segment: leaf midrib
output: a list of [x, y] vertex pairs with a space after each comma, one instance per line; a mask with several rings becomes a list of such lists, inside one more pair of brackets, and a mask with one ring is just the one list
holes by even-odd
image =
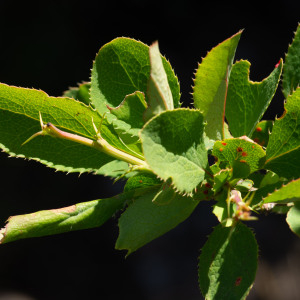
[[[17, 115], [26, 116], [28, 118], [38, 122], [39, 124], [40, 120], [29, 115], [25, 113], [18, 112], [8, 109], [4, 109], [0, 107], [0, 110], [4, 111], [8, 111], [9, 112]], [[79, 135], [88, 137], [93, 139], [95, 138], [91, 135], [84, 134], [81, 132], [76, 131], [65, 126], [60, 125], [58, 121], [57, 123], [57, 127], [58, 125], [59, 127], [67, 130], [72, 133], [75, 133]], [[78, 121], [78, 120], [72, 117], [74, 120]], [[81, 124], [80, 121], [79, 124]], [[53, 118], [55, 119], [54, 116]], [[87, 131], [89, 132], [88, 129]]]
[[298, 151], [296, 150], [300, 149], [300, 145], [292, 149], [290, 149], [290, 150], [280, 154], [278, 156], [274, 156], [269, 159], [267, 159], [265, 165], [275, 159], [281, 158], [280, 157], [290, 153], [294, 151]]
[[130, 81], [132, 85], [135, 89], [139, 90], [139, 86], [138, 88], [133, 81], [131, 76], [129, 74], [127, 70], [124, 66], [122, 60], [121, 61], [120, 56], [117, 52], [116, 50], [115, 52], [115, 45], [113, 45], [112, 49], [114, 53], [115, 53], [118, 58], [120, 64], [125, 72], [125, 73]]

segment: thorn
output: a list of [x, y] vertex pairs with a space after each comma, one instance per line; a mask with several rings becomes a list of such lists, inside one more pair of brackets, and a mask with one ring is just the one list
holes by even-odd
[[24, 142], [20, 145], [23, 146], [30, 141], [36, 137], [40, 135], [44, 135], [45, 134], [43, 130], [44, 130], [45, 126], [46, 126], [48, 125], [44, 125], [41, 114], [41, 112], [39, 112], [39, 117], [41, 128], [42, 130], [34, 134], [30, 137]]
[[30, 141], [36, 137], [40, 135], [44, 135], [44, 132], [42, 131], [40, 131], [34, 134], [30, 137], [24, 142], [20, 145], [23, 146]]
[[39, 110], [39, 116], [41, 128], [42, 130], [44, 128], [44, 124], [42, 118], [41, 112]]

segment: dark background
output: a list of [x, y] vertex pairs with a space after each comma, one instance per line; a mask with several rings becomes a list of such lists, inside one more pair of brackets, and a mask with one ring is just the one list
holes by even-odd
[[[89, 80], [93, 59], [101, 46], [119, 36], [131, 37], [149, 44], [158, 39], [161, 52], [169, 59], [181, 83], [182, 101], [187, 104], [191, 102], [192, 80], [197, 65], [210, 49], [241, 29], [245, 29], [236, 53], [236, 59], [248, 59], [252, 64], [250, 78], [255, 81], [260, 81], [272, 71], [279, 58], [283, 58], [299, 21], [300, 3], [293, 0], [278, 1], [264, 7], [263, 2], [243, 1], [236, 5], [214, 1], [138, 1], [128, 0], [120, 3], [115, 1], [82, 1], [78, 3], [70, 1], [48, 1], [35, 4], [30, 2], [1, 1], [0, 34], [0, 82], [18, 86], [40, 89], [53, 96], [59, 96], [69, 87]], [[145, 246], [125, 259], [125, 252], [114, 250], [114, 244], [118, 235], [117, 220], [113, 218], [100, 228], [35, 239], [20, 241], [0, 246], [0, 300], [16, 299], [101, 299], [188, 300], [201, 299], [197, 281], [197, 258], [206, 239], [217, 222], [211, 211], [209, 203], [201, 203], [189, 219], [167, 234]], [[35, 162], [12, 158], [8, 159], [6, 154], [0, 153], [1, 179], [0, 220], [2, 225], [10, 215], [29, 213], [43, 209], [57, 208], [85, 201], [112, 196], [121, 191], [122, 183], [113, 185], [109, 179], [90, 175], [62, 174]], [[254, 229], [260, 247], [259, 266], [256, 283], [249, 299], [300, 299], [300, 243], [287, 227], [284, 217], [271, 215], [247, 224]], [[279, 89], [265, 117], [272, 118], [282, 113], [283, 98]]]

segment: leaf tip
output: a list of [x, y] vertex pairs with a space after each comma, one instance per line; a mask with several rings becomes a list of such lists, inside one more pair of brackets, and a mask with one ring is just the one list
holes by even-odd
[[5, 227], [0, 229], [0, 244], [4, 243], [4, 240], [6, 236], [7, 226], [7, 224]]
[[281, 65], [283, 61], [281, 57], [278, 62], [275, 66], [275, 68], [277, 68]]

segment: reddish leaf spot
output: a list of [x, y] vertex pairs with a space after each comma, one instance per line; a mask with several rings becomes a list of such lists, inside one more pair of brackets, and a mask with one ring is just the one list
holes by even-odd
[[164, 191], [166, 188], [170, 188], [171, 185], [167, 183], [165, 183], [162, 188]]
[[246, 160], [240, 160], [241, 163], [246, 163]]
[[246, 152], [242, 152], [242, 156], [245, 157], [248, 155]]
[[264, 140], [260, 141], [258, 138], [254, 138], [254, 140], [253, 141], [258, 144], [262, 146], [265, 145], [265, 141]]
[[275, 68], [278, 68], [279, 64], [280, 66], [281, 60], [281, 58], [275, 66]]
[[204, 190], [203, 193], [204, 194], [208, 194], [208, 190]]
[[222, 142], [222, 145], [226, 146], [228, 144], [226, 142]]
[[211, 188], [211, 185], [208, 183], [207, 183], [204, 185], [208, 188]]
[[139, 180], [139, 183], [143, 183], [143, 181], [141, 180]]
[[219, 151], [222, 152], [223, 150], [223, 148], [220, 148]]
[[252, 149], [256, 148], [254, 147], [256, 146], [252, 145]]
[[236, 281], [235, 282], [235, 286], [239, 286], [242, 280], [242, 277], [237, 277]]
[[261, 132], [262, 130], [262, 128], [261, 127], [257, 127], [256, 130], [257, 132]]
[[240, 147], [238, 147], [237, 150], [237, 152], [242, 152], [244, 150]]

